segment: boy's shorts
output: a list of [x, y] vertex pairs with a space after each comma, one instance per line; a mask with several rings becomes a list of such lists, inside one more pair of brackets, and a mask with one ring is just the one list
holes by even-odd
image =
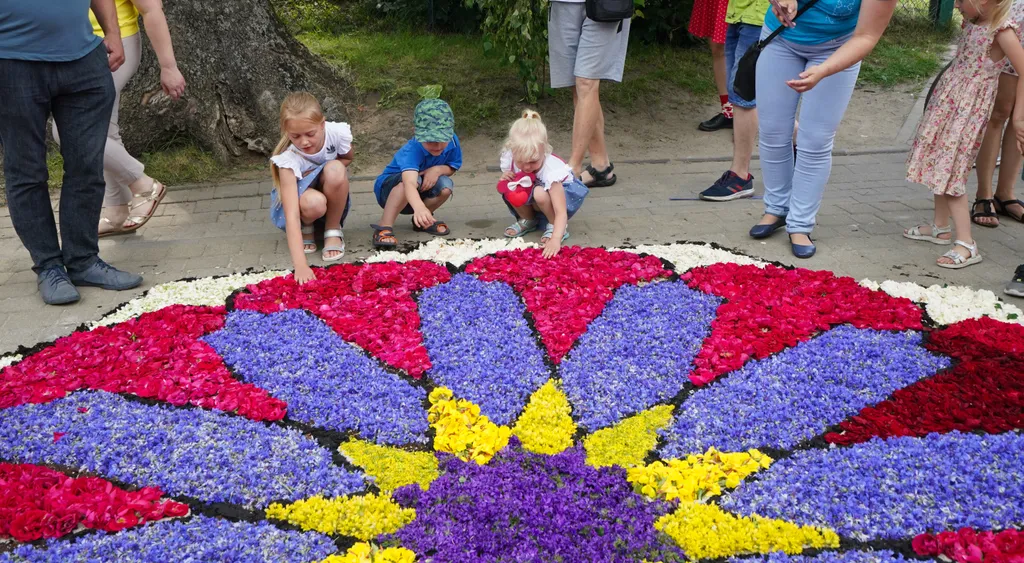
[[629, 18], [620, 22], [596, 22], [586, 17], [584, 2], [551, 1], [549, 7], [548, 37], [549, 49], [550, 84], [553, 89], [574, 86], [576, 77], [600, 80], [622, 81], [630, 26]]
[[[380, 207], [384, 208], [392, 190], [397, 186], [401, 185], [402, 181], [402, 173], [397, 173], [386, 177], [375, 192], [375, 196]], [[443, 189], [448, 189], [454, 191], [454, 184], [452, 179], [448, 176], [440, 176], [434, 186], [430, 190], [420, 192], [420, 197], [424, 200], [439, 197]], [[414, 213], [413, 209], [411, 205], [407, 205], [400, 213], [406, 215], [410, 215]], [[418, 185], [422, 184], [423, 176], [418, 176]]]
[[730, 103], [734, 106], [747, 109], [756, 108], [756, 100], [748, 101], [736, 95], [733, 88], [738, 62], [743, 56], [760, 38], [762, 27], [741, 23], [727, 25], [725, 52], [727, 68], [727, 90]]
[[[275, 226], [282, 230], [286, 229], [286, 221], [282, 203], [277, 189], [275, 187], [271, 193], [271, 200], [270, 217]], [[321, 185], [320, 179], [320, 175], [325, 165], [321, 165], [311, 171], [297, 182], [298, 191], [298, 195], [301, 199], [302, 194], [310, 188], [319, 190]], [[341, 226], [344, 226], [344, 221], [349, 211], [351, 202], [351, 197], [349, 194], [341, 220]], [[291, 170], [283, 169], [280, 173], [291, 173]]]

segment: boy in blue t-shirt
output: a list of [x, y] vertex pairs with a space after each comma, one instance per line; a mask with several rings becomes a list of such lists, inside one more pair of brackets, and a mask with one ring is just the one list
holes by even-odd
[[414, 114], [415, 135], [395, 155], [392, 161], [375, 181], [374, 191], [378, 204], [384, 209], [379, 225], [373, 225], [373, 245], [378, 248], [393, 248], [398, 244], [392, 228], [399, 214], [413, 214], [413, 230], [446, 237], [451, 232], [445, 223], [434, 218], [433, 214], [452, 194], [454, 185], [450, 177], [462, 166], [462, 154], [458, 139], [454, 132], [454, 116], [448, 104], [441, 99], [425, 99], [417, 105]]

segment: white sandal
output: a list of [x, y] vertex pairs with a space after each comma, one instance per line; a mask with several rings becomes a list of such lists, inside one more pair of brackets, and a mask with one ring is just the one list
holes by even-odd
[[940, 245], [950, 245], [952, 240], [940, 238], [937, 235], [946, 234], [952, 233], [952, 226], [938, 227], [934, 223], [930, 225], [931, 231], [928, 235], [921, 232], [921, 228], [929, 225], [918, 225], [904, 231], [903, 236], [908, 239], [929, 242]]
[[[143, 194], [134, 194], [132, 203], [129, 206], [129, 216], [123, 223], [121, 232], [125, 233], [134, 231], [143, 226], [154, 214], [159, 204], [165, 196], [167, 191], [165, 186], [161, 183], [154, 179], [150, 191]], [[137, 209], [148, 204], [153, 204], [145, 215], [133, 215], [133, 212]]]
[[961, 269], [980, 262], [984, 259], [978, 252], [977, 243], [969, 244], [961, 240], [956, 240], [954, 244], [966, 248], [969, 252], [970, 256], [966, 258], [955, 250], [955, 248], [941, 256], [953, 260], [952, 264], [937, 262], [938, 266], [949, 269]]
[[[314, 225], [310, 224], [311, 225], [302, 225], [301, 229], [301, 233], [303, 236], [303, 250], [304, 254], [311, 254], [316, 252], [316, 242], [314, 236], [315, 230]], [[305, 248], [308, 246], [312, 246], [314, 248]]]
[[[321, 257], [324, 262], [334, 262], [340, 260], [344, 257], [345, 249], [345, 242], [343, 233], [341, 229], [329, 229], [324, 231], [325, 245]], [[337, 245], [326, 245], [326, 238], [338, 237], [341, 241], [341, 243]], [[329, 257], [325, 256], [329, 252], [338, 252], [337, 256]]]

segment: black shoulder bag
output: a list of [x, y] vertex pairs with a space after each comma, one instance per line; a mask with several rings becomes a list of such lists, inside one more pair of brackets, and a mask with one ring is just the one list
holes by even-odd
[[634, 10], [634, 0], [585, 0], [585, 6], [586, 16], [590, 19], [597, 22], [619, 22], [619, 32], [622, 28], [622, 21], [632, 17]]
[[[744, 100], [753, 102], [756, 98], [756, 69], [758, 58], [765, 47], [787, 28], [780, 23], [779, 27], [764, 39], [757, 42], [748, 49], [738, 62], [733, 85], [734, 92]], [[801, 8], [793, 18], [794, 22], [804, 13], [815, 5], [818, 0], [811, 0]]]

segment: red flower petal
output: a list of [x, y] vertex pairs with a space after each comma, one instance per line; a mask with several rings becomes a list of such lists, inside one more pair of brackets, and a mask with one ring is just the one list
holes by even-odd
[[279, 420], [285, 415], [286, 404], [258, 387], [238, 381], [230, 373], [217, 353], [198, 338], [223, 327], [225, 311], [223, 307], [212, 308], [174, 305], [110, 327], [100, 327], [88, 332], [77, 332], [60, 339], [53, 345], [0, 372], [0, 409], [27, 403], [44, 403], [64, 396], [68, 393], [82, 388], [133, 394], [178, 405], [191, 404], [209, 407], [207, 399], [224, 394], [247, 398], [237, 402], [238, 414], [257, 420]]
[[320, 317], [345, 340], [356, 344], [387, 364], [405, 371], [417, 379], [431, 366], [428, 355], [423, 345], [418, 312], [412, 293], [449, 280], [451, 276], [444, 266], [423, 260], [404, 263], [343, 264], [318, 271], [316, 280], [300, 286], [295, 283], [292, 276], [272, 279], [250, 286], [248, 292], [237, 295], [233, 304], [239, 310], [255, 310], [266, 314], [289, 309], [305, 309]]
[[761, 359], [806, 340], [834, 325], [849, 323], [856, 327], [883, 330], [922, 329], [920, 309], [908, 300], [865, 288], [849, 277], [837, 278], [831, 272], [800, 269], [789, 270], [769, 265], [762, 269], [752, 265], [721, 263], [695, 269], [681, 276], [691, 287], [727, 299], [719, 308], [711, 332], [694, 361], [695, 370], [689, 376], [694, 385], [704, 385], [722, 374], [742, 367], [751, 357]]
[[160, 501], [163, 494], [158, 488], [146, 488], [129, 492], [103, 479], [94, 477], [71, 478], [57, 471], [37, 465], [0, 463], [0, 538], [11, 538], [22, 542], [61, 537], [70, 533], [79, 526], [112, 532], [166, 517], [183, 516], [189, 512], [186, 505], [172, 501]]
[[588, 324], [598, 316], [620, 286], [648, 281], [671, 275], [656, 257], [642, 257], [633, 253], [595, 248], [565, 247], [553, 259], [544, 259], [540, 248], [504, 251], [474, 260], [465, 268], [467, 273], [476, 274], [482, 281], [500, 281], [508, 284], [521, 295], [552, 361], [557, 364], [586, 330]]

